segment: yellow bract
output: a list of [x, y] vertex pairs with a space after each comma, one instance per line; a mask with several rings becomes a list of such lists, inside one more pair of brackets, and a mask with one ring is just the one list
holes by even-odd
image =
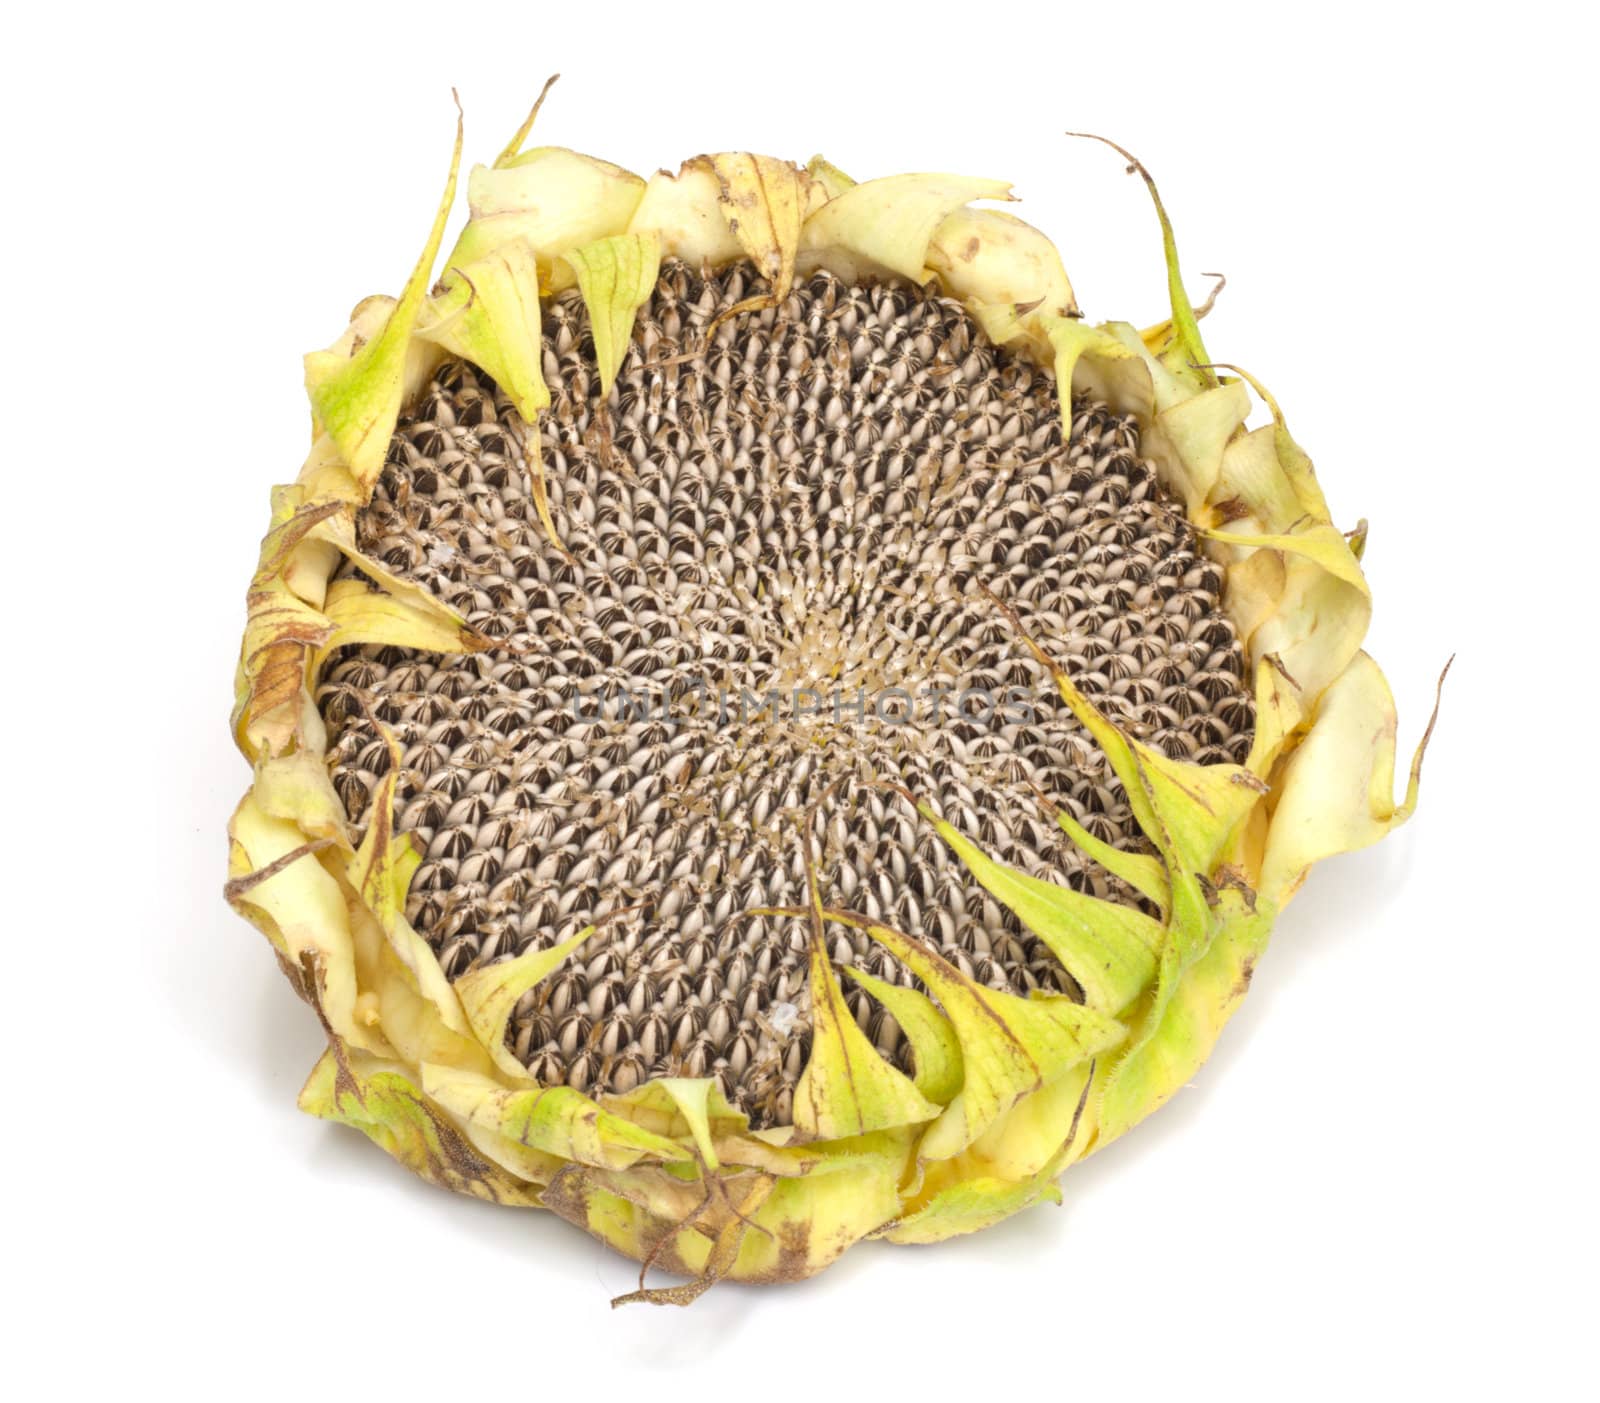
[[709, 158], [719, 186], [719, 204], [729, 228], [759, 271], [773, 284], [773, 296], [780, 301], [788, 295], [793, 276], [807, 194], [807, 177], [791, 163], [749, 153], [730, 153]]
[[541, 282], [547, 292], [573, 286], [574, 276], [559, 260], [570, 250], [623, 230], [644, 191], [644, 181], [619, 167], [563, 148], [547, 147], [530, 151], [494, 167], [475, 166], [469, 178], [469, 202], [473, 218], [450, 260], [453, 267], [515, 237], [524, 240], [538, 255]]
[[[851, 186], [825, 203], [804, 222], [800, 246], [824, 266], [833, 267], [837, 259], [849, 262], [850, 273], [885, 270], [921, 283], [928, 265], [930, 247], [937, 231], [951, 215], [972, 201], [982, 199], [1011, 199], [1009, 182], [945, 175], [904, 175], [876, 179]], [[1013, 249], [993, 241], [986, 246], [998, 256], [993, 267]], [[974, 276], [982, 269], [972, 268]]]
[[354, 478], [368, 495], [379, 474], [407, 388], [406, 370], [416, 318], [420, 310], [454, 199], [462, 145], [462, 128], [459, 119], [448, 179], [425, 247], [398, 301], [387, 307], [375, 301], [358, 309], [350, 331], [326, 351], [312, 352], [305, 357], [305, 381], [315, 420], [330, 435]]
[[654, 230], [639, 234], [614, 235], [569, 251], [563, 257], [573, 271], [588, 310], [603, 391], [609, 396], [628, 346], [637, 310], [647, 301], [657, 281], [661, 252], [661, 238]]
[[[279, 489], [253, 580], [238, 673], [235, 733], [256, 774], [230, 825], [229, 900], [267, 934], [286, 973], [323, 1019], [330, 1044], [300, 1098], [307, 1111], [352, 1124], [429, 1180], [488, 1200], [549, 1208], [630, 1254], [698, 1280], [638, 1298], [684, 1302], [719, 1278], [776, 1281], [812, 1274], [866, 1234], [918, 1243], [976, 1229], [1047, 1197], [1063, 1168], [1126, 1130], [1191, 1077], [1245, 990], [1274, 918], [1318, 860], [1377, 840], [1415, 805], [1421, 748], [1402, 804], [1394, 801], [1395, 713], [1384, 676], [1361, 648], [1372, 604], [1357, 552], [1333, 522], [1312, 465], [1262, 385], [1208, 359], [1157, 197], [1172, 315], [1143, 336], [1126, 323], [1085, 324], [1056, 250], [1039, 230], [972, 202], [1010, 198], [1006, 182], [936, 173], [855, 181], [819, 157], [805, 167], [749, 152], [699, 157], [648, 179], [559, 146], [522, 151], [539, 104], [499, 158], [469, 176], [470, 216], [429, 295], [460, 162], [459, 126], [444, 196], [417, 266], [397, 299], [369, 298], [333, 347], [305, 358], [315, 437], [298, 483]], [[813, 897], [812, 1056], [797, 1089], [793, 1128], [755, 1133], [709, 1080], [664, 1079], [600, 1100], [535, 1082], [504, 1042], [515, 1003], [568, 959], [593, 931], [450, 981], [404, 914], [417, 854], [393, 826], [398, 752], [375, 793], [359, 848], [328, 777], [313, 685], [332, 649], [370, 643], [444, 651], [487, 647], [451, 609], [357, 550], [354, 515], [372, 493], [401, 409], [446, 354], [471, 360], [513, 399], [545, 529], [557, 538], [539, 472], [537, 417], [550, 401], [543, 381], [540, 300], [576, 284], [588, 306], [601, 385], [610, 391], [664, 256], [710, 266], [750, 258], [781, 302], [794, 278], [824, 267], [844, 278], [934, 279], [998, 341], [1053, 368], [1069, 420], [1071, 387], [1141, 419], [1146, 451], [1227, 573], [1226, 607], [1245, 641], [1256, 678], [1257, 732], [1247, 766], [1181, 764], [1123, 734], [1086, 699], [1056, 659], [1056, 639], [1016, 637], [1050, 667], [1064, 698], [1111, 762], [1151, 850], [1124, 853], [1095, 838], [1065, 812], [1054, 816], [1086, 853], [1148, 902], [1148, 911], [1102, 902], [997, 864], [967, 835], [924, 812], [974, 877], [1051, 947], [1085, 995], [1022, 998], [980, 987], [914, 938]], [[926, 993], [847, 969], [898, 1021], [916, 1056], [912, 1078], [885, 1063], [851, 1018], [821, 934], [827, 922], [856, 926], [916, 974]], [[1267, 403], [1274, 424], [1249, 433], [1250, 387]], [[329, 582], [348, 558], [366, 579]]]
[[961, 300], [987, 306], [1036, 305], [1045, 316], [1076, 318], [1076, 302], [1058, 251], [1043, 233], [1004, 211], [956, 209], [938, 224], [926, 249], [925, 262], [944, 288]]
[[596, 932], [596, 926], [588, 926], [567, 940], [546, 948], [533, 947], [518, 957], [469, 972], [455, 981], [454, 990], [474, 1034], [506, 1076], [515, 1081], [528, 1081], [527, 1071], [506, 1046], [507, 1025], [518, 1000], [557, 968]]
[[543, 379], [538, 265], [534, 246], [524, 237], [507, 241], [476, 260], [448, 268], [444, 290], [427, 304], [417, 326], [417, 335], [452, 355], [478, 365], [508, 394], [520, 414], [531, 422], [551, 402]]
[[911, 1081], [884, 1061], [850, 1014], [838, 982], [819, 940], [813, 946], [809, 982], [812, 1028], [812, 1055], [794, 1091], [794, 1125], [809, 1139], [839, 1139], [933, 1120], [942, 1108], [928, 1101]]

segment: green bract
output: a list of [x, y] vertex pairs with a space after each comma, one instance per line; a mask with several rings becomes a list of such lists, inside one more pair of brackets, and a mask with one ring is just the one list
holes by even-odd
[[[355, 1126], [429, 1181], [502, 1203], [551, 1209], [630, 1255], [692, 1279], [638, 1298], [683, 1302], [720, 1278], [784, 1282], [815, 1273], [864, 1236], [925, 1243], [985, 1226], [1057, 1192], [1055, 1178], [1150, 1113], [1195, 1073], [1245, 992], [1274, 920], [1317, 860], [1374, 842], [1411, 814], [1422, 750], [1401, 804], [1393, 802], [1396, 716], [1384, 675], [1361, 648], [1372, 604], [1355, 549], [1333, 522], [1313, 469], [1269, 395], [1247, 375], [1209, 361], [1159, 200], [1173, 315], [1155, 329], [1083, 322], [1056, 249], [1035, 228], [971, 202], [1010, 198], [1005, 182], [934, 173], [854, 182], [819, 157], [806, 166], [742, 152], [699, 157], [648, 180], [562, 147], [521, 150], [533, 117], [504, 153], [469, 176], [470, 219], [429, 291], [458, 179], [460, 127], [439, 213], [401, 297], [367, 299], [334, 345], [305, 357], [315, 439], [297, 482], [274, 490], [272, 520], [251, 585], [233, 728], [255, 776], [231, 823], [229, 901], [267, 934], [288, 977], [324, 1023], [329, 1045], [299, 1098], [307, 1112]], [[1049, 814], [1086, 853], [1147, 900], [1148, 909], [1117, 905], [1005, 867], [915, 795], [908, 796], [977, 882], [1051, 949], [1084, 994], [1022, 997], [979, 985], [919, 939], [836, 904], [817, 881], [808, 849], [809, 905], [780, 913], [810, 921], [812, 1047], [787, 1127], [754, 1130], [709, 1079], [667, 1078], [598, 1098], [536, 1081], [506, 1046], [506, 1024], [520, 996], [555, 972], [594, 932], [475, 970], [452, 983], [405, 914], [406, 891], [421, 857], [394, 825], [395, 760], [374, 793], [359, 847], [324, 763], [326, 735], [312, 695], [325, 660], [344, 645], [376, 643], [452, 653], [489, 647], [453, 610], [357, 550], [355, 520], [377, 481], [398, 415], [446, 356], [467, 359], [498, 383], [530, 426], [551, 403], [541, 370], [541, 301], [576, 286], [588, 308], [600, 379], [609, 392], [663, 258], [714, 266], [750, 259], [781, 301], [795, 279], [822, 267], [846, 279], [934, 281], [998, 342], [1053, 369], [1056, 379], [1137, 417], [1163, 481], [1226, 570], [1226, 608], [1248, 648], [1257, 706], [1254, 746], [1245, 765], [1178, 762], [1118, 730], [999, 599], [993, 606], [1052, 673], [1065, 701], [1105, 754], [1153, 851], [1124, 853], [1090, 834], [1065, 812]], [[833, 967], [825, 932], [834, 925], [861, 931], [916, 974], [918, 989]], [[886, 1063], [844, 1007], [852, 982], [888, 1008], [916, 1052], [914, 1077]], [[1272, 413], [1271, 426], [1246, 430], [1253, 387]], [[371, 582], [330, 581], [347, 560]]]

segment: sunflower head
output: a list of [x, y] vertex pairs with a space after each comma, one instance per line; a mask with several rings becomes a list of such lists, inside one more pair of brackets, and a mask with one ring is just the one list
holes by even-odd
[[[1207, 355], [1158, 196], [1172, 316], [1152, 329], [1084, 320], [1055, 247], [1027, 223], [974, 202], [1009, 200], [1006, 182], [933, 173], [853, 181], [830, 163], [723, 152], [646, 178], [563, 147], [525, 148], [538, 105], [498, 159], [468, 176], [470, 216], [433, 280], [456, 191], [462, 133], [424, 253], [398, 298], [368, 298], [333, 345], [305, 357], [314, 442], [296, 483], [279, 488], [250, 592], [233, 727], [255, 777], [231, 824], [229, 900], [263, 930], [329, 1036], [300, 1104], [358, 1128], [432, 1182], [496, 1201], [551, 1209], [633, 1256], [691, 1279], [637, 1298], [685, 1302], [718, 1278], [784, 1281], [816, 1272], [865, 1235], [919, 1243], [977, 1229], [1048, 1197], [1061, 1173], [1157, 1107], [1198, 1068], [1246, 987], [1274, 920], [1317, 860], [1377, 840], [1412, 811], [1422, 751], [1396, 804], [1394, 704], [1362, 641], [1371, 610], [1356, 534], [1335, 526], [1311, 464], [1263, 386]], [[1272, 422], [1247, 430], [1254, 389]]]

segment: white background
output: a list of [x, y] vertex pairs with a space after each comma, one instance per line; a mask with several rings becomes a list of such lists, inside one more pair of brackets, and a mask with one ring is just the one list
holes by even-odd
[[[8, 19], [5, 475], [6, 737], [4, 1243], [11, 1341], [0, 1361], [14, 1397], [71, 1397], [94, 1385], [171, 1397], [882, 1396], [886, 1389], [996, 1397], [1592, 1397], [1595, 1234], [1595, 531], [1592, 33], [1564, 7], [1012, 5], [852, 6], [293, 6], [64, 9]], [[1087, 314], [1149, 323], [1164, 315], [1158, 237], [1144, 191], [1109, 150], [1061, 134], [1098, 129], [1139, 153], [1160, 180], [1197, 299], [1215, 268], [1230, 278], [1206, 339], [1275, 389], [1345, 525], [1371, 517], [1372, 648], [1395, 684], [1408, 754], [1446, 656], [1457, 653], [1416, 821], [1389, 843], [1323, 867], [1288, 913], [1219, 1052], [1167, 1110], [1065, 1180], [1066, 1202], [936, 1249], [862, 1245], [819, 1280], [783, 1291], [720, 1286], [690, 1311], [606, 1308], [635, 1269], [553, 1218], [456, 1199], [414, 1181], [363, 1139], [293, 1109], [321, 1036], [256, 933], [223, 907], [224, 824], [248, 777], [227, 736], [232, 667], [269, 484], [293, 477], [306, 440], [299, 354], [334, 337], [360, 295], [399, 287], [422, 240], [443, 176], [459, 86], [472, 159], [492, 159], [551, 70], [563, 70], [537, 133], [647, 171], [705, 150], [821, 151], [856, 176], [928, 168], [1007, 177], [1062, 248]]]

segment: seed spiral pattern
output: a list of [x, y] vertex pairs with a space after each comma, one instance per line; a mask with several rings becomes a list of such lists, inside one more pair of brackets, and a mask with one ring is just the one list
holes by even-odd
[[[656, 1075], [712, 1076], [758, 1128], [786, 1124], [809, 1051], [806, 921], [742, 915], [756, 907], [805, 905], [802, 838], [810, 805], [835, 786], [814, 827], [826, 895], [926, 940], [965, 973], [998, 990], [1077, 990], [1051, 952], [973, 882], [929, 825], [883, 783], [903, 784], [1004, 863], [1085, 891], [1137, 899], [1083, 859], [1050, 816], [1053, 804], [1114, 845], [1141, 845], [1124, 792], [1041, 668], [977, 584], [993, 589], [1119, 726], [1174, 756], [1208, 763], [1245, 757], [1254, 721], [1241, 648], [1219, 604], [1221, 577], [1140, 456], [1136, 423], [1081, 403], [1064, 442], [1053, 376], [991, 345], [958, 304], [900, 282], [856, 287], [819, 272], [774, 309], [716, 317], [766, 287], [747, 264], [704, 275], [669, 260], [644, 308], [612, 396], [602, 401], [586, 310], [573, 292], [547, 306], [543, 370], [553, 401], [538, 430], [551, 510], [568, 557], [540, 527], [521, 420], [497, 388], [469, 365], [448, 363], [396, 432], [378, 489], [357, 523], [361, 548], [454, 605], [495, 648], [459, 658], [375, 646], [341, 653], [319, 688], [334, 785], [358, 825], [390, 757], [379, 722], [403, 747], [396, 820], [423, 855], [406, 910], [450, 976], [570, 937], [601, 914], [630, 906], [517, 1005], [507, 1040], [536, 1077], [594, 1093], [625, 1091]], [[910, 1071], [911, 1049], [883, 1006], [845, 980], [850, 1010], [887, 1059]], [[859, 932], [828, 928], [833, 959], [910, 986], [912, 974]]]

